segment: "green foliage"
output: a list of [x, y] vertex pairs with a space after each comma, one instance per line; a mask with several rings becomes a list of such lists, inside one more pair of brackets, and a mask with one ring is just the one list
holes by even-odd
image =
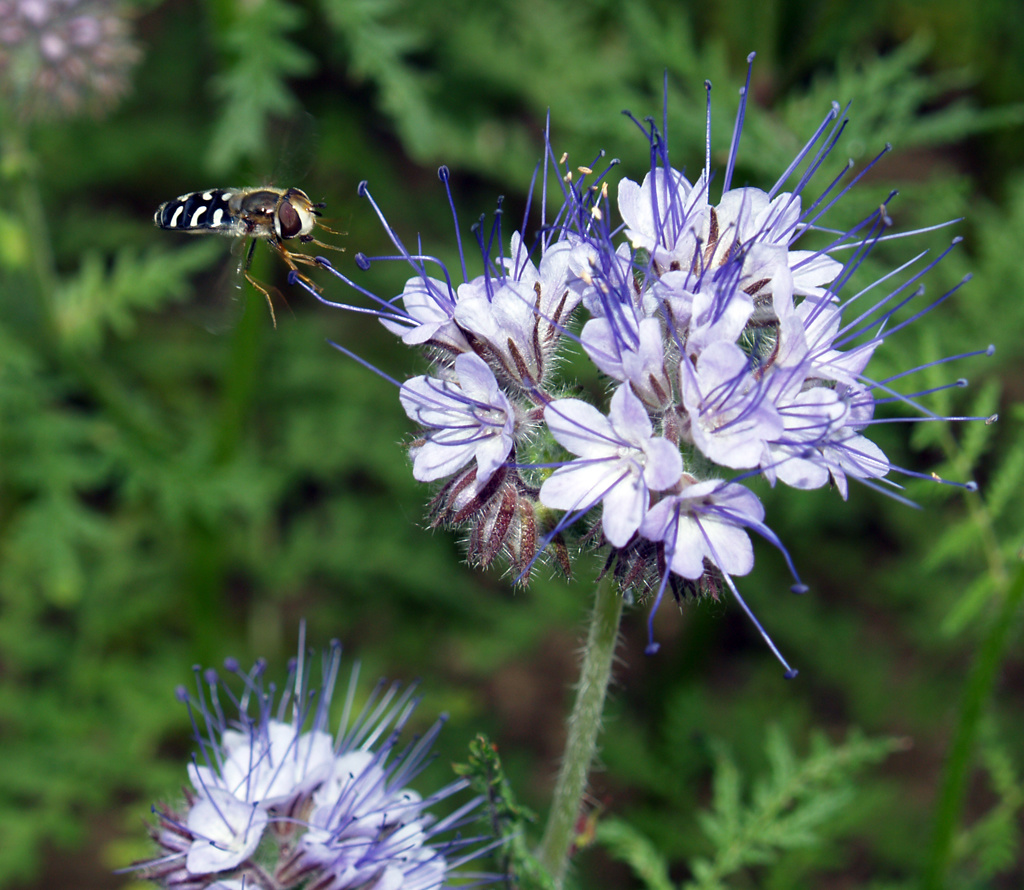
[[716, 888], [724, 886], [723, 879], [747, 867], [768, 864], [784, 852], [819, 844], [824, 836], [823, 828], [839, 814], [853, 799], [857, 771], [867, 765], [878, 762], [905, 744], [898, 740], [870, 740], [854, 737], [838, 747], [832, 747], [822, 735], [814, 736], [811, 755], [800, 763], [779, 728], [771, 727], [767, 732], [766, 749], [770, 770], [769, 775], [754, 783], [749, 800], [745, 799], [740, 771], [724, 751], [718, 752], [714, 783], [712, 811], [698, 815], [699, 822], [715, 851], [711, 858], [696, 858], [691, 864], [694, 880], [684, 886], [691, 888]]
[[600, 822], [597, 829], [597, 838], [599, 843], [606, 847], [613, 857], [628, 864], [631, 870], [647, 890], [672, 890], [676, 886], [670, 879], [667, 859], [651, 840], [624, 821], [612, 818]]
[[425, 73], [417, 75], [415, 67], [406, 63], [406, 58], [423, 49], [424, 39], [407, 24], [405, 4], [398, 0], [355, 0], [324, 0], [324, 13], [348, 53], [351, 76], [372, 82], [379, 94], [378, 106], [395, 121], [407, 149], [413, 157], [431, 157], [443, 143], [443, 133], [450, 122], [439, 119], [432, 111], [428, 98], [430, 79]]
[[[1018, 105], [982, 110], [965, 94], [951, 101], [943, 101], [944, 97], [955, 96], [970, 86], [972, 78], [968, 71], [955, 69], [939, 73], [924, 74], [920, 69], [931, 49], [931, 40], [918, 36], [881, 59], [852, 58], [845, 52], [838, 61], [835, 72], [816, 78], [812, 87], [793, 104], [791, 116], [787, 115], [787, 122], [798, 132], [804, 131], [820, 113], [819, 109], [832, 99], [850, 105], [851, 124], [847, 134], [854, 146], [865, 146], [870, 154], [877, 150], [874, 142], [880, 133], [901, 152], [944, 144], [999, 127], [1017, 126], [1024, 120], [1024, 106]], [[922, 115], [920, 110], [942, 104], [935, 114]]]
[[70, 348], [91, 352], [98, 350], [107, 331], [118, 337], [127, 337], [135, 332], [137, 313], [159, 310], [173, 299], [180, 299], [188, 293], [190, 277], [208, 267], [213, 258], [221, 254], [223, 246], [210, 240], [186, 245], [174, 252], [163, 248], [151, 248], [140, 254], [133, 249], [121, 250], [108, 260], [97, 253], [85, 253], [77, 273], [63, 282], [54, 297], [54, 320], [61, 338]]
[[[716, 754], [711, 810], [698, 813], [697, 819], [714, 852], [693, 858], [688, 865], [693, 878], [682, 885], [689, 890], [718, 890], [732, 885], [728, 879], [751, 868], [770, 868], [786, 852], [820, 846], [835, 833], [840, 814], [849, 807], [855, 796], [860, 771], [905, 747], [905, 741], [895, 739], [869, 740], [855, 735], [836, 747], [819, 734], [812, 739], [811, 754], [799, 760], [778, 725], [767, 729], [765, 747], [770, 771], [746, 791], [741, 769], [720, 745]], [[673, 886], [668, 874], [668, 860], [650, 840], [618, 819], [600, 823], [596, 836], [616, 858], [626, 861], [649, 890], [665, 890]]]
[[502, 840], [496, 855], [500, 874], [514, 886], [539, 890], [553, 890], [555, 884], [539, 864], [530, 847], [527, 830], [536, 822], [536, 815], [519, 803], [504, 772], [496, 746], [485, 735], [479, 735], [470, 743], [467, 763], [455, 765], [455, 773], [470, 780], [470, 787], [485, 798], [485, 829], [492, 837]]
[[[195, 321], [236, 259], [225, 240], [176, 237], [150, 224], [158, 203], [198, 187], [258, 184], [275, 165], [273, 125], [311, 110], [321, 127], [308, 180], [276, 184], [306, 187], [345, 232], [342, 271], [384, 295], [401, 291], [402, 270], [360, 273], [351, 257], [393, 250], [353, 184], [368, 178], [395, 229], [456, 269], [449, 212], [433, 169], [451, 165], [463, 224], [507, 194], [507, 220], [518, 219], [550, 109], [553, 142], [583, 164], [605, 149], [632, 176], [644, 171], [648, 149], [619, 111], [660, 117], [666, 71], [673, 159], [692, 173], [704, 160], [704, 77], [714, 80], [712, 160], [724, 160], [748, 51], [759, 51], [735, 182], [770, 186], [835, 100], [853, 103], [840, 155], [862, 164], [890, 140], [895, 149], [853, 192], [848, 213], [860, 215], [900, 184], [892, 211], [901, 229], [966, 216], [964, 225], [923, 236], [921, 246], [941, 251], [955, 232], [967, 240], [936, 269], [935, 296], [971, 270], [975, 279], [944, 306], [883, 345], [871, 370], [880, 380], [908, 365], [997, 343], [995, 357], [962, 362], [973, 388], [937, 395], [936, 411], [1002, 417], [998, 423], [876, 430], [888, 453], [911, 470], [980, 481], [979, 495], [912, 480], [907, 491], [923, 513], [855, 488], [846, 504], [833, 492], [758, 491], [813, 594], [790, 599], [785, 565], [765, 547], [742, 591], [802, 672], [787, 685], [731, 604], [663, 608], [656, 627], [662, 653], [645, 659], [645, 611], [627, 615], [620, 687], [608, 721], [595, 793], [615, 815], [599, 824], [601, 842], [657, 890], [673, 885], [666, 862], [739, 885], [745, 862], [779, 886], [812, 887], [813, 876], [848, 870], [907, 886], [921, 873], [964, 678], [1001, 617], [1024, 532], [1019, 386], [1024, 306], [1017, 283], [1024, 232], [1024, 177], [1019, 168], [1019, 106], [984, 107], [1024, 79], [1018, 4], [906, 3], [720, 4], [521, 2], [234, 2], [163, 4], [146, 1], [134, 13], [146, 53], [131, 95], [114, 116], [23, 125], [0, 107], [0, 114], [0, 511], [0, 886], [34, 879], [112, 887], [108, 851], [134, 836], [151, 800], [175, 792], [188, 751], [186, 714], [172, 700], [193, 663], [213, 664], [226, 655], [284, 663], [303, 616], [317, 645], [337, 635], [364, 660], [364, 674], [424, 675], [430, 706], [452, 712], [440, 756], [450, 763], [481, 728], [500, 744], [507, 777], [482, 756], [478, 767], [507, 830], [524, 818], [507, 787], [540, 812], [558, 747], [585, 592], [545, 579], [514, 595], [500, 578], [464, 569], [457, 541], [422, 529], [427, 492], [411, 480], [402, 444], [410, 431], [391, 386], [324, 345], [330, 337], [400, 378], [416, 363], [371, 321], [324, 309], [286, 286], [278, 259], [259, 249], [253, 274], [284, 291], [274, 332], [261, 296], [246, 288], [242, 320], [217, 336]], [[949, 868], [969, 882], [1020, 881], [1020, 764], [1012, 742], [1024, 732], [1020, 701], [980, 686], [970, 705], [989, 728], [979, 742], [992, 804], [963, 831], [954, 794]], [[874, 760], [886, 743], [821, 744], [803, 759], [772, 734], [767, 775], [749, 791], [769, 722], [800, 739], [819, 727], [916, 740], [898, 775], [858, 774], [859, 797], [847, 806], [853, 771]], [[628, 886], [585, 849], [576, 855], [581, 887]], [[1011, 691], [1021, 658], [1012, 644], [993, 652]], [[702, 819], [710, 849], [692, 822], [714, 763], [713, 804]], [[901, 242], [881, 245], [864, 267], [869, 276], [901, 253]], [[976, 722], [959, 761], [972, 791]], [[524, 829], [509, 856], [528, 872]], [[856, 837], [857, 869], [835, 838]], [[905, 35], [925, 31], [933, 41], [901, 45]], [[327, 297], [348, 299], [324, 275]], [[73, 855], [63, 874], [43, 867]], [[922, 373], [921, 390], [944, 378]]]
[[1024, 809], [1024, 779], [1021, 775], [1021, 764], [1015, 759], [1019, 746], [1008, 747], [996, 734], [992, 721], [987, 721], [981, 740], [980, 759], [997, 802], [975, 823], [961, 833], [954, 848], [958, 887], [987, 886], [1000, 875], [1008, 873], [1016, 864], [1021, 846], [1021, 832], [1020, 817]]
[[213, 91], [224, 108], [212, 135], [208, 166], [212, 174], [225, 175], [245, 159], [265, 159], [265, 134], [270, 116], [289, 117], [297, 111], [297, 102], [285, 79], [309, 75], [315, 67], [313, 56], [289, 39], [289, 35], [299, 27], [304, 17], [297, 6], [284, 0], [261, 0], [255, 3], [213, 4], [217, 38], [225, 58], [222, 71], [212, 81]]

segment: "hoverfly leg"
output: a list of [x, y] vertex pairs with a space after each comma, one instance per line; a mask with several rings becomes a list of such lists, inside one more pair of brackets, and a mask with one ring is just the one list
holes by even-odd
[[248, 249], [244, 260], [241, 267], [247, 278], [248, 278], [248, 273], [251, 266], [257, 241], [254, 238], [250, 240]]
[[272, 300], [269, 292], [267, 288], [259, 282], [249, 273], [248, 268], [244, 272], [244, 276], [249, 283], [264, 296], [267, 302], [271, 315], [273, 327], [276, 329], [276, 316]]
[[308, 243], [311, 243], [320, 247], [340, 252], [344, 252], [346, 248], [326, 243], [314, 238], [310, 238]]
[[257, 242], [256, 238], [251, 239], [244, 259], [241, 265], [241, 269], [246, 280], [257, 290], [263, 295], [267, 302], [271, 315], [273, 327], [276, 329], [276, 315], [271, 297], [267, 288], [259, 282], [250, 274], [250, 270]]
[[274, 241], [273, 245], [279, 252], [283, 260], [296, 275], [300, 279], [317, 293], [322, 293], [322, 287], [318, 285], [307, 276], [298, 270], [297, 263], [320, 267], [315, 258], [299, 253], [293, 253], [286, 248], [281, 243]]

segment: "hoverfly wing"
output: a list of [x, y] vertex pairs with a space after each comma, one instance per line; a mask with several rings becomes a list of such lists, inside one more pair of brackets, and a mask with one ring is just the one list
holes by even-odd
[[245, 305], [244, 278], [238, 268], [238, 261], [232, 258], [228, 261], [222, 261], [196, 282], [193, 296], [181, 309], [182, 316], [195, 325], [211, 334], [219, 336], [228, 333], [236, 326]]
[[308, 112], [302, 111], [283, 119], [273, 118], [268, 121], [269, 141], [278, 148], [272, 171], [270, 183], [277, 185], [300, 185], [307, 177], [314, 166], [319, 144], [318, 125], [315, 117]]
[[[233, 188], [215, 188], [183, 194], [160, 205], [154, 213], [154, 223], [159, 228], [194, 235], [222, 235], [232, 238], [231, 251], [236, 256], [245, 252], [247, 239], [241, 236], [237, 219], [232, 209], [231, 200], [238, 190]], [[197, 287], [197, 295], [186, 314], [202, 327], [213, 333], [224, 333], [231, 328], [240, 316], [243, 304], [241, 299], [244, 277], [241, 267], [243, 260], [232, 259], [219, 273]]]

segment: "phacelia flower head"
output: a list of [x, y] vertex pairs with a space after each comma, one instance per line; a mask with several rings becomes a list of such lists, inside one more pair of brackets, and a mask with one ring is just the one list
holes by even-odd
[[400, 747], [401, 734], [417, 705], [414, 688], [380, 682], [358, 715], [354, 710], [358, 669], [352, 672], [337, 731], [331, 732], [329, 714], [342, 654], [336, 642], [323, 657], [320, 680], [314, 684], [302, 645], [281, 695], [265, 678], [265, 662], [244, 673], [232, 659], [224, 665], [237, 684], [224, 683], [215, 670], [197, 671], [197, 693], [178, 692], [192, 715], [197, 751], [187, 769], [190, 782], [182, 807], [154, 807], [158, 820], [150, 831], [163, 855], [132, 868], [162, 886], [193, 888], [233, 887], [272, 890], [303, 886], [326, 890], [373, 888], [377, 890], [424, 890], [457, 885], [460, 875], [453, 870], [478, 853], [477, 839], [453, 835], [471, 816], [481, 799], [471, 799], [440, 821], [430, 812], [440, 801], [465, 789], [468, 780], [459, 779], [424, 797], [409, 786], [429, 761], [430, 751], [445, 719], [439, 719], [423, 736]]
[[102, 112], [114, 105], [129, 89], [129, 72], [142, 55], [131, 38], [129, 24], [118, 4], [105, 0], [0, 0], [0, 90], [25, 117], [71, 116], [82, 111]]
[[[846, 124], [835, 103], [811, 137], [770, 189], [732, 185], [749, 89], [744, 87], [724, 174], [711, 169], [710, 84], [705, 168], [692, 181], [670, 161], [666, 126], [629, 118], [644, 136], [650, 167], [640, 183], [622, 177], [612, 195], [613, 162], [572, 168], [549, 147], [540, 172], [538, 235], [528, 241], [530, 205], [518, 230], [505, 239], [500, 207], [489, 230], [473, 228], [484, 271], [470, 275], [457, 218], [453, 215], [462, 283], [441, 260], [408, 250], [362, 183], [361, 187], [397, 250], [397, 257], [356, 257], [361, 270], [385, 259], [407, 262], [413, 272], [401, 295], [380, 297], [320, 261], [340, 279], [376, 304], [374, 309], [321, 300], [329, 305], [377, 314], [387, 329], [426, 351], [432, 371], [400, 385], [403, 407], [425, 432], [411, 444], [415, 478], [442, 484], [431, 509], [434, 523], [468, 529], [471, 561], [484, 565], [503, 555], [522, 582], [540, 557], [569, 573], [569, 535], [581, 529], [580, 545], [605, 548], [608, 566], [625, 590], [653, 597], [652, 615], [668, 589], [678, 598], [688, 592], [730, 590], [753, 620], [732, 580], [753, 568], [752, 531], [779, 549], [789, 563], [797, 593], [806, 590], [766, 519], [756, 488], [781, 483], [797, 490], [833, 486], [844, 500], [851, 480], [894, 493], [893, 474], [916, 475], [894, 465], [869, 435], [875, 423], [945, 419], [925, 407], [923, 393], [901, 392], [896, 384], [919, 367], [879, 381], [866, 370], [873, 353], [948, 298], [959, 286], [927, 302], [922, 280], [942, 258], [920, 253], [855, 293], [849, 284], [879, 244], [896, 237], [888, 210], [892, 195], [851, 228], [834, 226], [827, 216], [884, 152], [854, 176], [852, 161], [823, 174]], [[558, 373], [564, 349], [583, 351], [606, 381], [605, 397], [586, 395]], [[882, 404], [891, 416], [875, 416]]]

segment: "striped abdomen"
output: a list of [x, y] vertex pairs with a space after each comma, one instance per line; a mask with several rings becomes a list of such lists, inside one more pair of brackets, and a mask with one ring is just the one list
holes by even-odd
[[213, 189], [205, 191], [189, 193], [160, 205], [154, 215], [154, 222], [159, 228], [195, 232], [221, 232], [227, 234], [236, 234], [236, 221], [228, 203], [237, 191], [233, 189]]

